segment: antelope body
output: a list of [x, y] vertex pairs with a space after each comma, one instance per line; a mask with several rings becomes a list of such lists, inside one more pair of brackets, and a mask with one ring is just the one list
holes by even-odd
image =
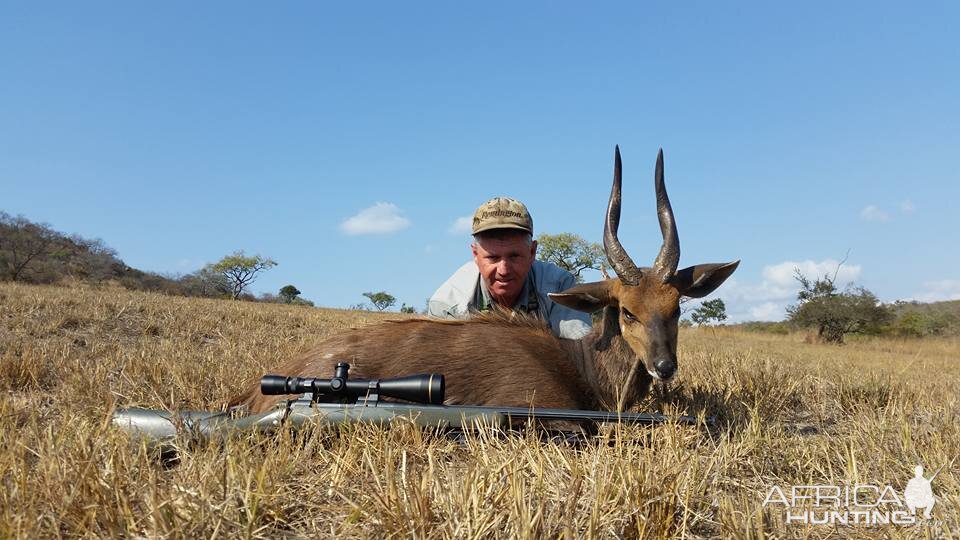
[[[655, 176], [657, 206], [663, 244], [652, 268], [635, 266], [617, 238], [621, 200], [621, 159], [618, 147], [615, 154], [614, 180], [604, 225], [604, 249], [617, 278], [581, 285], [550, 296], [553, 301], [581, 311], [592, 312], [603, 309], [603, 318], [590, 334], [576, 341], [555, 337], [545, 323], [536, 318], [502, 311], [481, 314], [465, 321], [422, 318], [390, 321], [355, 329], [327, 339], [308, 352], [274, 371], [286, 376], [328, 376], [337, 362], [350, 362], [352, 376], [374, 379], [430, 372], [445, 374], [447, 404], [624, 410], [644, 397], [653, 378], [669, 381], [677, 370], [676, 352], [680, 297], [703, 297], [718, 287], [736, 268], [739, 262], [695, 265], [678, 271], [679, 242], [673, 214], [664, 184], [662, 149], [658, 155]], [[251, 413], [263, 412], [282, 400], [282, 396], [262, 396], [256, 381], [230, 403], [247, 407]]]

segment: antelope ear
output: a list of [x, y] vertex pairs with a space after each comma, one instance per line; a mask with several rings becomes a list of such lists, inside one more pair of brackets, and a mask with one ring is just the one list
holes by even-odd
[[709, 294], [722, 284], [736, 269], [741, 261], [738, 260], [734, 262], [696, 265], [677, 271], [672, 281], [682, 295], [694, 298], [700, 298]]
[[611, 280], [596, 282], [578, 285], [558, 293], [549, 293], [548, 297], [555, 302], [575, 310], [590, 313], [594, 312], [618, 301], [611, 287]]

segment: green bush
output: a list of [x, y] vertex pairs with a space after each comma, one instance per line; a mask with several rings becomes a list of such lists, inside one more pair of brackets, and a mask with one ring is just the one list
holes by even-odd
[[888, 328], [888, 332], [901, 337], [916, 337], [939, 336], [947, 334], [949, 330], [957, 325], [957, 317], [949, 313], [936, 313], [913, 311], [901, 314]]

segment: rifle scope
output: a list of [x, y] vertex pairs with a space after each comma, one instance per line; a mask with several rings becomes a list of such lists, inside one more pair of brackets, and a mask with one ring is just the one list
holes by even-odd
[[266, 375], [261, 378], [261, 391], [263, 395], [313, 394], [317, 401], [333, 399], [355, 400], [366, 397], [376, 399], [381, 396], [421, 403], [438, 405], [443, 403], [445, 396], [445, 382], [442, 374], [426, 374], [384, 379], [348, 379], [349, 363], [337, 363], [333, 379], [294, 377], [288, 377], [280, 375]]

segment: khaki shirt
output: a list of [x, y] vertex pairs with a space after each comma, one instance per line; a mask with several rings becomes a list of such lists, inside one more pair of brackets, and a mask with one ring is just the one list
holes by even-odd
[[[561, 338], [578, 339], [592, 330], [590, 315], [566, 307], [552, 301], [546, 294], [565, 290], [575, 285], [575, 280], [572, 274], [551, 263], [535, 260], [528, 275], [518, 299], [513, 309], [521, 312], [534, 313], [548, 322], [554, 334]], [[468, 318], [471, 312], [483, 311], [492, 302], [475, 262], [470, 261], [457, 270], [452, 276], [441, 285], [428, 301], [428, 313], [433, 316], [443, 318]]]

